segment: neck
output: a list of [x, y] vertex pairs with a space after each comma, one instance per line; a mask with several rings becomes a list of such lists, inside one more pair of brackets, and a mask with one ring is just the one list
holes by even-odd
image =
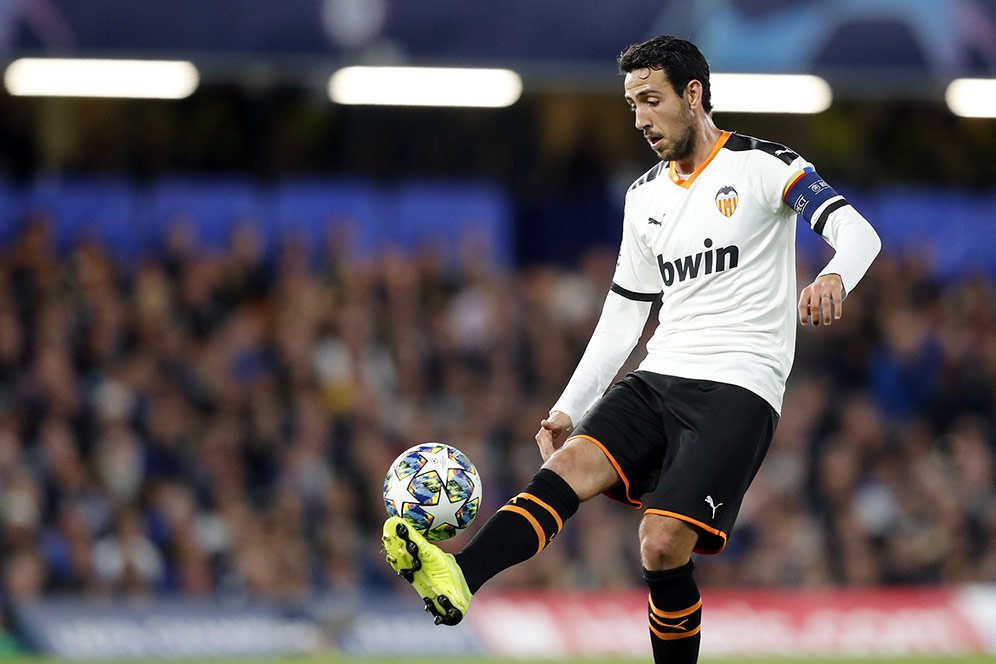
[[714, 145], [721, 135], [721, 131], [714, 123], [711, 116], [702, 116], [700, 121], [696, 123], [694, 148], [691, 154], [684, 158], [675, 162], [675, 167], [678, 172], [684, 174], [691, 174], [706, 160], [711, 153]]

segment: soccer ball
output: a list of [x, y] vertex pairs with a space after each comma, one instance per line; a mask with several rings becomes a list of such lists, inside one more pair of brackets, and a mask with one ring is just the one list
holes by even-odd
[[465, 454], [453, 447], [442, 443], [430, 442], [416, 445], [401, 453], [391, 465], [384, 482], [384, 498], [388, 515], [402, 517], [428, 540], [439, 541], [451, 538], [470, 524], [476, 516], [482, 499], [482, 483], [475, 466]]

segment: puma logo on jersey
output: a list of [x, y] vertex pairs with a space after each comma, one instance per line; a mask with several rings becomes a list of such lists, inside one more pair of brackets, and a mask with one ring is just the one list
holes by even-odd
[[648, 217], [648, 223], [654, 225], [658, 225], [658, 226], [662, 225], [662, 222], [651, 217]]
[[676, 259], [665, 261], [662, 255], [657, 256], [658, 266], [665, 286], [672, 286], [675, 281], [682, 282], [715, 272], [720, 272], [738, 267], [739, 261], [739, 248], [736, 244], [712, 249], [713, 241], [709, 238], [705, 238], [704, 243], [706, 251]]
[[711, 507], [712, 511], [712, 518], [715, 518], [716, 510], [725, 503], [717, 503], [719, 504], [714, 503], [713, 499], [711, 495], [706, 495], [705, 502]]

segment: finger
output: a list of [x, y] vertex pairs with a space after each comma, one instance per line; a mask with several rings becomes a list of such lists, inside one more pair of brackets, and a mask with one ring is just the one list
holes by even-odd
[[809, 316], [809, 294], [808, 289], [804, 289], [801, 294], [798, 307], [800, 323], [803, 325], [807, 325]]
[[553, 438], [549, 430], [541, 428], [535, 437], [542, 458], [545, 462], [554, 452]]
[[832, 321], [832, 301], [830, 293], [826, 292], [821, 295], [820, 304], [820, 313], [822, 321], [825, 326], [831, 325]]
[[820, 315], [820, 300], [818, 292], [815, 289], [810, 292], [809, 308], [809, 318], [811, 323], [814, 327], [820, 325], [821, 316]]
[[838, 320], [842, 318], [842, 290], [840, 289], [834, 288], [832, 292], [832, 300], [834, 308], [834, 318]]

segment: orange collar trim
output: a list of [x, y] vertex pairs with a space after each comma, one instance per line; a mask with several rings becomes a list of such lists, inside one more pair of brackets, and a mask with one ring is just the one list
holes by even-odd
[[733, 132], [723, 130], [717, 140], [708, 156], [687, 178], [683, 179], [678, 176], [673, 159], [669, 164], [669, 176], [672, 182], [679, 186], [687, 189], [710, 163], [723, 147]]

